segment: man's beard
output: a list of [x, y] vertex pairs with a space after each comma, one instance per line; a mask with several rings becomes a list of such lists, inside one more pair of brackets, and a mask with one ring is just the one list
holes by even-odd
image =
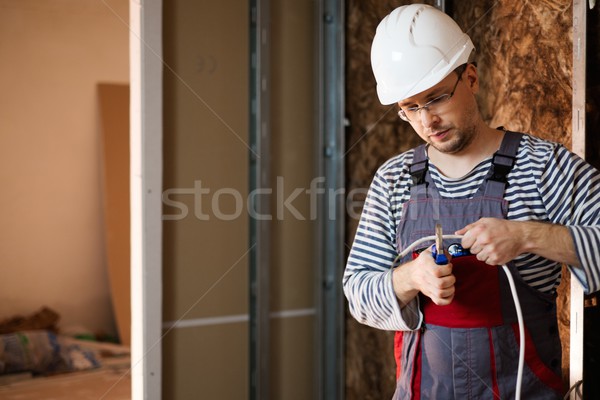
[[449, 154], [455, 154], [460, 152], [466, 148], [472, 143], [476, 135], [474, 127], [467, 130], [454, 130], [452, 137], [447, 140], [442, 142], [430, 142], [430, 146], [442, 153]]
[[[452, 135], [448, 140], [440, 142], [430, 143], [430, 145], [440, 152], [447, 154], [457, 154], [464, 150], [474, 141], [477, 136], [478, 129], [477, 126], [477, 112], [476, 107], [466, 107], [464, 116], [461, 120], [461, 128], [450, 127], [452, 130]], [[443, 128], [438, 128], [435, 130], [443, 130]]]

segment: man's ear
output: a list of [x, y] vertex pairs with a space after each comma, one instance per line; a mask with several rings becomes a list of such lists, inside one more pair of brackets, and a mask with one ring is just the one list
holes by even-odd
[[473, 93], [477, 93], [479, 89], [479, 81], [477, 67], [473, 64], [468, 64], [466, 69], [465, 72], [465, 80]]

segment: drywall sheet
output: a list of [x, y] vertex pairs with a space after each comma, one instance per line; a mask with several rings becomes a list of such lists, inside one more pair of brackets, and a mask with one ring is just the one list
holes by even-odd
[[130, 306], [130, 221], [129, 180], [129, 85], [121, 84], [98, 84], [98, 93], [102, 131], [103, 179], [105, 234], [106, 253], [113, 306], [121, 344], [130, 344], [131, 311]]
[[246, 341], [249, 335], [247, 322], [234, 323], [175, 329], [164, 336], [163, 343], [163, 378], [164, 382], [162, 395], [163, 399], [193, 400], [200, 399], [248, 399], [249, 376], [246, 371], [249, 363]]
[[271, 311], [276, 315], [304, 314], [301, 316], [272, 318], [270, 328], [270, 395], [272, 399], [302, 400], [315, 397], [317, 383], [316, 368], [317, 364], [315, 335], [317, 319], [315, 313], [316, 285], [315, 244], [317, 189], [324, 186], [323, 181], [315, 176], [316, 164], [315, 102], [317, 98], [316, 69], [318, 53], [315, 49], [317, 27], [315, 2], [284, 0], [271, 3], [271, 94], [271, 171], [273, 192], [278, 194], [272, 197], [272, 227], [271, 242], [270, 293]]
[[166, 324], [176, 321], [192, 325], [165, 331], [163, 342], [163, 398], [184, 400], [201, 398], [230, 399], [247, 398], [249, 385], [248, 350], [249, 335], [246, 323], [232, 324], [221, 321], [249, 313], [248, 270], [250, 248], [246, 200], [248, 191], [249, 39], [248, 3], [168, 0], [163, 2], [164, 87], [163, 296], [163, 317]]

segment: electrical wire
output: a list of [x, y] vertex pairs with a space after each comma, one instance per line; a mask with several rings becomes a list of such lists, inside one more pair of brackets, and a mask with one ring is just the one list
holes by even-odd
[[[521, 396], [522, 379], [524, 363], [525, 345], [525, 334], [523, 317], [520, 303], [513, 277], [505, 263], [502, 267], [507, 277], [516, 311], [519, 328], [519, 358], [517, 374], [517, 379], [515, 389], [515, 400], [520, 400]], [[398, 261], [404, 257], [417, 246], [423, 243], [436, 240], [437, 236], [435, 235], [431, 235], [417, 240], [404, 249], [394, 260], [393, 265], [396, 265]], [[463, 235], [442, 235], [442, 239], [462, 239]]]
[[506, 264], [503, 264], [502, 267], [507, 277], [513, 298], [517, 316], [519, 328], [519, 359], [517, 375], [517, 380], [515, 390], [515, 400], [520, 400], [521, 395], [522, 379], [524, 363], [525, 345], [525, 339], [524, 324], [521, 306], [512, 275], [509, 270]]
[[579, 380], [573, 385], [565, 395], [563, 399], [563, 400], [567, 400], [569, 399], [572, 392], [574, 392], [574, 398], [577, 399], [583, 399], [583, 394], [581, 389], [583, 384], [583, 380]]

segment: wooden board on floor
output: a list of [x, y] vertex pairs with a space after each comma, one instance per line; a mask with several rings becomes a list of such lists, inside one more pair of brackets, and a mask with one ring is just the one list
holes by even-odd
[[99, 370], [64, 374], [50, 377], [34, 378], [0, 386], [0, 399], [5, 400], [39, 399], [54, 400], [68, 400], [72, 399], [83, 400], [131, 400], [131, 378], [128, 365], [121, 368], [103, 368]]
[[98, 88], [102, 129], [104, 185], [104, 206], [106, 251], [113, 306], [121, 343], [125, 345], [130, 345], [131, 320], [130, 297], [130, 199], [129, 176], [129, 85], [119, 84], [99, 84]]

